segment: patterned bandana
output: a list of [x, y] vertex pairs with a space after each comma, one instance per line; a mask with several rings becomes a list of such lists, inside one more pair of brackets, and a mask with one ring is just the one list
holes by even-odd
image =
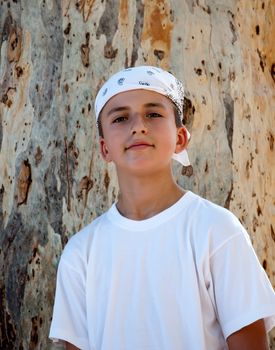
[[[119, 93], [138, 89], [149, 90], [157, 92], [169, 98], [176, 106], [180, 115], [182, 115], [184, 98], [184, 91], [182, 83], [171, 74], [169, 72], [165, 71], [160, 68], [151, 66], [139, 66], [137, 67], [127, 68], [113, 75], [109, 79], [101, 88], [96, 96], [95, 105], [96, 120], [98, 120], [101, 111], [105, 105], [111, 98]], [[179, 153], [173, 155], [173, 159], [179, 161], [182, 165], [187, 166], [190, 164], [186, 149]], [[191, 136], [187, 130], [188, 138], [189, 140]]]

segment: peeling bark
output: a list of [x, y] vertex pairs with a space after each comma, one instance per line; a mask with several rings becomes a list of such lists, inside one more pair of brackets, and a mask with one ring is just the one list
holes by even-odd
[[28, 161], [29, 160], [26, 160], [22, 162], [19, 173], [17, 185], [17, 204], [19, 205], [28, 203], [27, 202], [28, 194], [32, 180], [31, 179], [31, 167]]
[[[109, 75], [121, 68], [141, 64], [154, 64], [169, 70], [185, 83], [185, 104], [183, 119], [192, 135], [188, 152], [192, 165], [188, 167], [175, 166], [175, 174], [180, 184], [233, 211], [247, 229], [262, 265], [275, 286], [275, 224], [274, 217], [275, 159], [274, 155], [275, 9], [273, 0], [257, 1], [199, 1], [189, 0], [161, 1], [121, 0], [31, 1], [0, 1], [0, 264], [0, 349], [48, 349], [51, 345], [47, 338], [53, 305], [56, 270], [61, 253], [69, 237], [107, 209], [116, 197], [118, 189], [114, 166], [102, 162], [98, 150], [98, 139], [93, 110], [94, 99], [99, 88]], [[271, 335], [271, 348], [275, 350], [275, 341]]]

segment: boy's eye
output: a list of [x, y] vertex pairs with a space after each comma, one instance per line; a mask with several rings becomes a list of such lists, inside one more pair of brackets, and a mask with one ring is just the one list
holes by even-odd
[[125, 116], [118, 116], [120, 117], [116, 117], [112, 122], [113, 123], [119, 123], [127, 120], [127, 117]]
[[148, 113], [146, 116], [149, 118], [157, 118], [162, 117], [159, 113], [153, 112], [152, 113]]

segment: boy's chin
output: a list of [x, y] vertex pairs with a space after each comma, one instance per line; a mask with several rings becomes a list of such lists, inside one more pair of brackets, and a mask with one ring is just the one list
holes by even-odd
[[122, 174], [134, 176], [140, 176], [142, 177], [160, 173], [162, 171], [166, 171], [171, 169], [171, 161], [167, 164], [157, 164], [151, 159], [147, 160], [145, 160], [133, 161], [122, 167], [116, 165], [116, 167], [118, 174]]

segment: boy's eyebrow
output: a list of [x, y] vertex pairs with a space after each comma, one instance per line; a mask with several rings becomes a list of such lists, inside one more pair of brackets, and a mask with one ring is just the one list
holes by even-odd
[[[127, 106], [121, 106], [119, 107], [115, 107], [110, 110], [107, 114], [108, 116], [112, 114], [112, 113], [128, 110], [131, 108]], [[165, 106], [161, 103], [149, 102], [151, 103], [147, 103], [142, 106], [144, 107], [158, 107], [165, 108]]]
[[122, 111], [128, 110], [131, 108], [124, 106], [120, 106], [122, 107], [115, 107], [110, 110], [107, 114], [107, 116], [111, 115], [112, 113]]
[[150, 102], [152, 103], [148, 103], [143, 106], [145, 107], [158, 107], [165, 108], [165, 107], [162, 103]]

